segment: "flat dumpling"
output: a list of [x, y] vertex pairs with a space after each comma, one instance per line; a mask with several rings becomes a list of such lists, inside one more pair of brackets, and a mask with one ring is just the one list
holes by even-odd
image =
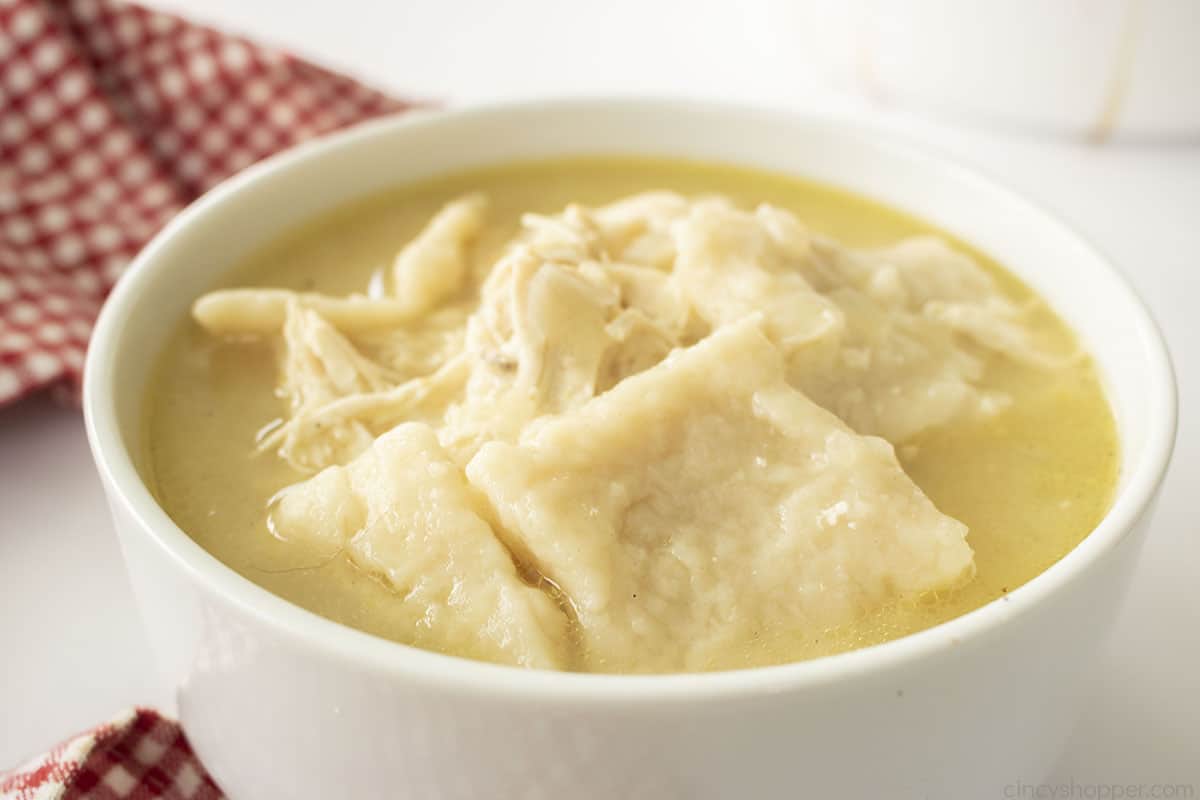
[[964, 416], [992, 413], [1008, 404], [1008, 397], [980, 389], [989, 350], [1026, 363], [1051, 366], [1059, 362], [1030, 337], [1021, 312], [977, 263], [933, 237], [917, 237], [879, 251], [852, 251], [812, 234], [788, 211], [764, 205], [753, 211], [739, 210], [720, 200], [696, 201], [689, 215], [674, 225], [677, 253], [673, 276], [703, 318], [716, 326], [758, 310], [765, 315], [765, 330], [784, 352], [789, 381], [859, 432], [902, 443], [925, 431]]
[[996, 352], [1021, 363], [1048, 368], [1060, 367], [1076, 358], [1075, 353], [1062, 353], [1054, 343], [1038, 339], [1028, 321], [1028, 312], [1040, 303], [1035, 299], [1021, 306], [1006, 296], [994, 278], [969, 256], [952, 248], [945, 240], [935, 236], [915, 236], [901, 241], [889, 247], [861, 252], [860, 259], [871, 266], [868, 273], [873, 284], [893, 283], [889, 273], [893, 270], [903, 291], [885, 290], [884, 294], [893, 296], [893, 303], [903, 303], [907, 309], [959, 333], [981, 350]]
[[761, 331], [761, 320], [752, 318], [726, 325], [700, 343], [625, 381], [570, 414], [535, 422], [515, 444], [496, 442], [485, 445], [467, 466], [468, 479], [488, 497], [507, 545], [567, 596], [579, 620], [581, 668], [604, 671], [660, 671], [702, 669], [757, 634], [770, 631], [824, 631], [891, 601], [953, 586], [973, 573], [973, 560], [964, 525], [940, 513], [900, 469], [890, 445], [880, 439], [859, 435], [785, 383], [781, 355]]
[[405, 423], [382, 436], [348, 465], [329, 467], [308, 480], [282, 490], [273, 501], [270, 518], [273, 533], [286, 541], [302, 542], [330, 557], [343, 552], [360, 568], [379, 577], [394, 591], [401, 615], [409, 613], [408, 640], [418, 646], [500, 663], [541, 668], [563, 668], [566, 664], [566, 617], [549, 595], [522, 581], [511, 557], [480, 513], [478, 502], [459, 469], [442, 450], [432, 429], [420, 423]]
[[453, 200], [440, 210], [417, 237], [400, 251], [393, 264], [391, 291], [399, 299], [417, 312], [435, 307], [461, 289], [470, 271], [470, 248], [481, 232], [486, 221], [487, 200], [483, 195], [471, 194]]
[[[854, 429], [900, 443], [957, 418], [990, 414], [1009, 405], [1008, 396], [981, 388], [989, 353], [997, 353], [1028, 364], [1053, 366], [1065, 363], [1030, 335], [1023, 310], [1005, 296], [993, 278], [972, 259], [935, 237], [914, 237], [887, 248], [868, 251], [850, 251], [828, 240], [813, 239], [811, 258], [796, 263], [812, 286], [839, 307], [845, 323], [838, 334], [836, 348], [829, 352], [797, 351], [789, 358], [789, 379], [819, 404], [835, 412]], [[782, 215], [784, 211], [759, 209], [759, 214]]]
[[791, 383], [860, 433], [877, 435], [899, 445], [924, 431], [947, 423], [956, 418], [1003, 407], [1007, 399], [977, 389], [984, 373], [984, 362], [976, 353], [962, 347], [955, 330], [907, 311], [890, 311], [869, 295], [848, 286], [831, 290], [827, 295], [838, 307], [844, 322], [832, 348], [793, 351], [788, 358], [788, 373]]
[[780, 238], [753, 213], [739, 210], [721, 199], [696, 202], [687, 218], [676, 225], [677, 257], [673, 274], [682, 291], [704, 319], [714, 326], [736, 321], [752, 313], [762, 313], [766, 332], [788, 354], [810, 348], [826, 349], [836, 340], [845, 324], [839, 308], [826, 297], [815, 291], [797, 265], [810, 256], [806, 241]]

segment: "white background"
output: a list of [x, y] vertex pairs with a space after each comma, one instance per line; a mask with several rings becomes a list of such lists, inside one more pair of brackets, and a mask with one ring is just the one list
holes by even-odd
[[[154, 3], [314, 57], [395, 92], [441, 99], [453, 105], [507, 97], [575, 93], [671, 93], [731, 99], [848, 117], [977, 166], [1036, 199], [1070, 221], [1120, 265], [1152, 308], [1166, 332], [1179, 376], [1182, 414], [1176, 457], [1152, 534], [1111, 647], [1086, 676], [1096, 686], [1091, 706], [1056, 770], [1053, 780], [1086, 784], [1192, 784], [1200, 797], [1200, 602], [1197, 598], [1200, 554], [1195, 507], [1200, 469], [1200, 427], [1191, 413], [1200, 384], [1200, 147], [1098, 146], [949, 127], [833, 93], [808, 78], [786, 16], [769, 2], [614, 0], [586, 5], [546, 0], [487, 2], [481, 0], [307, 3], [287, 0], [159, 0]], [[37, 399], [0, 412], [0, 769], [136, 702], [171, 709], [170, 691], [157, 686], [77, 412]], [[1043, 651], [1011, 654], [1012, 658], [1055, 658], [1053, 641]]]

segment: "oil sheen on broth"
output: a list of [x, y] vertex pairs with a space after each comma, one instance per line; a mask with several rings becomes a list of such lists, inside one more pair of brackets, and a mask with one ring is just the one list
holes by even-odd
[[[724, 669], [800, 660], [886, 641], [956, 617], [1010, 592], [1054, 563], [1085, 537], [1107, 510], [1119, 467], [1114, 421], [1091, 362], [1080, 357], [1050, 371], [989, 355], [982, 386], [1011, 396], [1012, 404], [987, 417], [957, 419], [907, 440], [896, 451], [906, 472], [941, 511], [968, 525], [976, 576], [960, 588], [885, 607], [855, 621], [826, 630], [760, 630], [753, 639], [688, 668]], [[252, 452], [257, 431], [281, 415], [281, 399], [275, 395], [278, 344], [268, 337], [250, 342], [213, 337], [188, 319], [166, 348], [148, 404], [149, 445], [143, 467], [159, 500], [178, 525], [215, 556], [252, 581], [320, 615], [389, 639], [412, 642], [411, 619], [398, 613], [395, 593], [382, 581], [354, 566], [349, 559], [277, 539], [267, 529], [267, 503], [277, 491], [306, 477], [272, 454]], [[484, 192], [490, 200], [489, 223], [475, 247], [475, 264], [491, 264], [517, 229], [523, 212], [555, 213], [571, 202], [595, 206], [646, 190], [669, 189], [690, 196], [717, 192], [748, 208], [764, 202], [795, 213], [809, 228], [855, 248], [879, 247], [913, 234], [940, 233], [917, 220], [858, 197], [820, 185], [744, 169], [684, 162], [619, 159], [579, 159], [514, 165], [450, 176], [367, 199], [320, 219], [268, 246], [231, 272], [225, 285], [274, 286], [339, 294], [361, 291], [446, 202], [467, 192]], [[1030, 312], [1037, 334], [1066, 352], [1075, 346], [1067, 329], [1040, 305]], [[984, 265], [1014, 301], [1031, 301], [1029, 290], [998, 266], [960, 242], [952, 243]], [[608, 670], [603, 660], [591, 659], [589, 669]]]

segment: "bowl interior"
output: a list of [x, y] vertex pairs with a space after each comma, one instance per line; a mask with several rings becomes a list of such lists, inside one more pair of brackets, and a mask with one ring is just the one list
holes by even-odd
[[[143, 447], [142, 405], [148, 376], [162, 345], [193, 302], [242, 257], [302, 221], [372, 192], [442, 173], [507, 161], [590, 154], [658, 155], [735, 163], [808, 178], [859, 193], [926, 219], [988, 253], [1034, 288], [1073, 327], [1096, 359], [1117, 419], [1123, 448], [1118, 500], [1098, 530], [1059, 564], [1009, 597], [1034, 599], [1040, 581], [1046, 588], [1086, 562], [1087, 550], [1112, 544], [1148, 502], [1166, 465], [1174, 432], [1174, 391], [1169, 362], [1155, 326], [1123, 279], [1084, 242], [1035, 206], [963, 168], [853, 131], [843, 124], [765, 111], [676, 102], [571, 101], [479, 109], [447, 114], [419, 114], [371, 123], [268, 160], [212, 191], [175, 219], [136, 260], [105, 308], [89, 355], [85, 391], [94, 447], [112, 483], [168, 547], [183, 548], [186, 538], [156, 505], [135, 473]], [[195, 569], [232, 572], [201, 552], [185, 554]], [[909, 639], [960, 623], [963, 617]], [[979, 617], [989, 606], [966, 616]]]

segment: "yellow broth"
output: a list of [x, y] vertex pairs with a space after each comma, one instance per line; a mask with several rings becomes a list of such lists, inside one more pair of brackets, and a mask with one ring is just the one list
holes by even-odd
[[[802, 660], [886, 641], [952, 619], [1019, 587], [1061, 558], [1091, 531], [1107, 509], [1118, 473], [1118, 446], [1114, 422], [1093, 365], [1086, 359], [1052, 372], [996, 358], [989, 363], [984, 388], [1006, 392], [1015, 402], [992, 418], [957, 421], [897, 448], [906, 471], [942, 511], [966, 523], [977, 563], [977, 577], [961, 589], [884, 609], [850, 625], [827, 631], [763, 631], [753, 646], [706, 666], [722, 669]], [[266, 501], [279, 489], [304, 477], [270, 453], [254, 454], [255, 432], [282, 414], [284, 404], [276, 395], [276, 343], [222, 341], [187, 320], [168, 344], [149, 395], [147, 466], [150, 487], [176, 523], [213, 555], [255, 583], [324, 617], [400, 643], [414, 639], [387, 586], [340, 557], [325, 561], [299, 544], [279, 542], [266, 528]], [[513, 165], [469, 172], [402, 188], [352, 204], [310, 223], [256, 253], [229, 273], [223, 285], [277, 286], [338, 294], [361, 291], [447, 200], [470, 190], [489, 194], [492, 223], [477, 248], [479, 263], [490, 263], [526, 211], [553, 213], [570, 202], [598, 204], [649, 189], [669, 189], [688, 194], [722, 193], [747, 206], [767, 202], [793, 211], [815, 231], [833, 236], [851, 247], [879, 246], [913, 234], [941, 232], [916, 219], [857, 196], [814, 183], [741, 168], [676, 161], [594, 158]], [[1015, 299], [1030, 298], [1030, 290], [985, 256], [956, 241], [980, 261]], [[1035, 313], [1036, 332], [1072, 347], [1071, 334], [1051, 312]]]

